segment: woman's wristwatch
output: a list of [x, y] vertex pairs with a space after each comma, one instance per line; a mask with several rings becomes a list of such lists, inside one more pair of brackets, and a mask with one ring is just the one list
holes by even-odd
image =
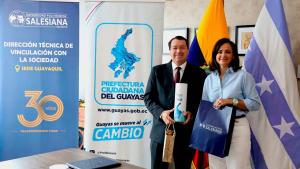
[[238, 103], [238, 99], [234, 98], [232, 100], [232, 105], [235, 107], [237, 107]]

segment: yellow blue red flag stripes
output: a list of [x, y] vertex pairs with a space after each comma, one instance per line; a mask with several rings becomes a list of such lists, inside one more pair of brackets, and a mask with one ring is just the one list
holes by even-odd
[[[189, 50], [188, 58], [188, 62], [197, 66], [210, 65], [212, 58], [212, 51], [215, 44], [219, 39], [224, 38], [229, 38], [229, 36], [224, 10], [224, 0], [211, 0], [209, 5], [199, 25], [195, 36]], [[203, 153], [198, 150], [197, 149], [192, 163], [191, 168], [196, 169], [203, 169], [208, 168], [208, 153]]]
[[208, 161], [208, 154], [206, 153], [200, 152], [198, 149], [195, 153], [195, 155], [194, 155], [192, 164], [191, 169], [208, 169], [209, 166]]
[[209, 5], [199, 25], [195, 36], [191, 45], [188, 57], [188, 61], [193, 64], [199, 66], [205, 65], [205, 64], [209, 65], [212, 59], [211, 53], [216, 41], [222, 38], [229, 38], [229, 36], [224, 10], [224, 1], [222, 0], [211, 0]]

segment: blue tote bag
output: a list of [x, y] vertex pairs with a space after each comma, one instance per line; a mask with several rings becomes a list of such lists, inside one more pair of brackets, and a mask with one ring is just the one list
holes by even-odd
[[224, 157], [228, 156], [234, 124], [235, 108], [226, 106], [221, 109], [215, 109], [212, 103], [208, 101], [202, 100], [199, 106], [192, 133], [190, 143], [190, 147], [220, 157]]

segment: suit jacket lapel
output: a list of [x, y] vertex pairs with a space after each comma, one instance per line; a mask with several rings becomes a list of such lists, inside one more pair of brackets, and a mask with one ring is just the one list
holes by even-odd
[[191, 73], [189, 73], [190, 69], [190, 67], [188, 63], [187, 64], [184, 71], [182, 78], [180, 82], [183, 83], [187, 83], [189, 77], [187, 76]]
[[172, 63], [170, 61], [167, 65], [167, 71], [165, 73], [166, 79], [169, 85], [170, 83], [171, 86], [170, 87], [174, 88], [175, 86], [174, 82], [173, 75]]

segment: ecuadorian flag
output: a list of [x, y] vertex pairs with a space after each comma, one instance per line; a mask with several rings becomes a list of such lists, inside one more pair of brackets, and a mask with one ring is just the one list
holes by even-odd
[[215, 44], [219, 39], [224, 38], [229, 38], [229, 36], [224, 10], [224, 1], [222, 0], [211, 0], [209, 5], [206, 11], [205, 12], [196, 32], [196, 36], [194, 38], [189, 50], [188, 61], [192, 64], [199, 66], [208, 65], [211, 63], [212, 59], [212, 51]]
[[[197, 66], [202, 66], [211, 64], [212, 59], [212, 51], [215, 44], [219, 39], [224, 38], [229, 38], [229, 36], [224, 10], [224, 0], [211, 0], [207, 9], [205, 12], [203, 17], [199, 25], [189, 51], [188, 58], [188, 62]], [[194, 156], [191, 168], [196, 169], [203, 169], [208, 168], [208, 153], [203, 153], [197, 150]]]

